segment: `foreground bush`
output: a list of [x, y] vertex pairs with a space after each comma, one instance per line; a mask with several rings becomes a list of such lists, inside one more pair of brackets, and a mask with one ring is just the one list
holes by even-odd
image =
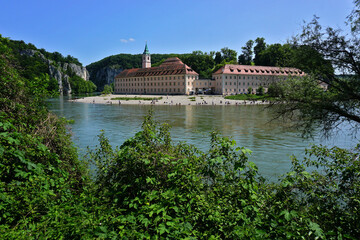
[[[119, 149], [113, 150], [103, 133], [99, 135], [100, 145], [98, 149], [90, 151], [89, 159], [95, 160], [98, 171], [96, 175], [97, 197], [101, 198], [108, 211], [103, 222], [104, 236], [118, 236], [122, 238], [148, 239], [157, 237], [176, 238], [225, 239], [355, 239], [359, 234], [359, 169], [358, 152], [353, 153], [342, 149], [334, 148], [329, 150], [323, 147], [314, 147], [308, 151], [309, 156], [314, 155], [316, 160], [305, 159], [302, 162], [294, 158], [292, 170], [281, 178], [278, 183], [267, 183], [258, 174], [255, 164], [246, 160], [250, 150], [236, 147], [234, 141], [228, 138], [219, 137], [216, 133], [212, 133], [210, 150], [206, 153], [184, 143], [172, 144], [167, 125], [158, 126], [149, 114], [145, 119], [142, 131], [124, 143]], [[306, 166], [312, 168], [311, 172], [306, 171]]]

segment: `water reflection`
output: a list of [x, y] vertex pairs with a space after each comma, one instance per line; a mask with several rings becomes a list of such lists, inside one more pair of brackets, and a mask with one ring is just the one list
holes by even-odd
[[[289, 155], [293, 154], [299, 157], [303, 156], [304, 148], [308, 147], [313, 143], [317, 144], [324, 143], [346, 147], [355, 147], [356, 141], [344, 134], [326, 141], [318, 137], [314, 139], [302, 139], [297, 131], [286, 128], [286, 123], [281, 120], [270, 121], [273, 117], [272, 111], [261, 106], [204, 106], [153, 106], [155, 119], [160, 122], [167, 122], [172, 126], [171, 133], [174, 141], [185, 141], [203, 150], [207, 150], [210, 144], [209, 132], [216, 129], [223, 135], [233, 137], [236, 141], [238, 146], [242, 146], [251, 149], [253, 153], [250, 159], [257, 164], [261, 173], [271, 180], [276, 180], [278, 175], [289, 171], [290, 163]], [[59, 115], [75, 121], [72, 127], [73, 139], [81, 154], [85, 153], [87, 146], [93, 147], [98, 144], [97, 136], [103, 128], [113, 146], [121, 145], [126, 139], [132, 137], [140, 130], [143, 119], [152, 106], [140, 105], [103, 105], [67, 102], [65, 97], [58, 98], [49, 100], [50, 110]]]

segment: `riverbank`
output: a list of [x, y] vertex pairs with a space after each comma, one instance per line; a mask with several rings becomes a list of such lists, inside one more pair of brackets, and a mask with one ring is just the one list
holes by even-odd
[[[111, 94], [109, 95], [94, 96], [75, 99], [69, 101], [76, 102], [88, 103], [97, 104], [110, 104], [149, 105], [236, 105], [259, 104], [268, 104], [268, 101], [242, 100], [232, 100], [226, 99], [220, 95], [193, 95], [189, 96], [185, 95], [117, 95]], [[157, 100], [139, 100], [139, 98], [152, 98]], [[128, 98], [125, 100], [119, 100], [115, 98]]]

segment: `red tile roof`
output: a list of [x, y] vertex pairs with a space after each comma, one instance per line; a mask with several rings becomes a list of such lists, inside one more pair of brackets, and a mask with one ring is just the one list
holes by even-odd
[[154, 76], [176, 75], [184, 74], [191, 75], [199, 75], [195, 71], [185, 64], [179, 59], [179, 58], [175, 57], [173, 58], [169, 58], [163, 62], [160, 66], [156, 67], [146, 68], [141, 68], [127, 69], [118, 74], [115, 78], [139, 77]]
[[302, 76], [306, 74], [300, 70], [295, 68], [285, 67], [281, 67], [261, 66], [239, 65], [226, 64], [225, 66], [216, 71], [213, 75], [222, 74], [232, 74], [253, 75], [297, 75]]

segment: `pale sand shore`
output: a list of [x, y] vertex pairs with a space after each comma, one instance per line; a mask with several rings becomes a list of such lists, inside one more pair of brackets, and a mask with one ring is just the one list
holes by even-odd
[[[267, 104], [267, 102], [258, 101], [242, 100], [230, 100], [226, 99], [222, 96], [218, 95], [194, 95], [190, 96], [184, 95], [125, 95], [115, 95], [106, 95], [96, 96], [81, 98], [68, 101], [96, 104], [113, 104], [146, 105], [201, 105], [235, 105], [258, 104]], [[163, 97], [159, 100], [111, 100], [112, 98], [116, 98], [118, 97], [124, 97], [133, 98], [137, 97], [150, 98], [156, 98]], [[191, 100], [195, 97], [195, 101]]]

